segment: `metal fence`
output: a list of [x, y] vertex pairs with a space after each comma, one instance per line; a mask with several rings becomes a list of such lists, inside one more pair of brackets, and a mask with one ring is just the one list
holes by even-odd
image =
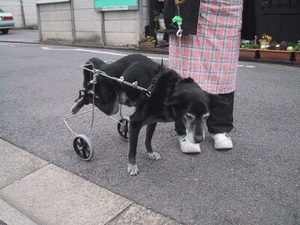
[[272, 36], [275, 41], [279, 42], [283, 40], [294, 42], [300, 40], [300, 0], [261, 0], [262, 23], [260, 29], [264, 33], [266, 33]]

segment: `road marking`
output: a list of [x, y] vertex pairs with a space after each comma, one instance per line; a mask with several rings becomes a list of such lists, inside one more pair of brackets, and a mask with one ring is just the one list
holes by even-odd
[[[118, 53], [112, 52], [101, 51], [88, 49], [76, 48], [56, 48], [44, 47], [40, 47], [43, 49], [41, 50], [59, 51], [74, 51], [87, 52], [100, 54], [104, 54], [118, 56], [126, 56], [127, 54]], [[147, 55], [150, 58], [154, 60], [158, 60], [169, 61], [169, 58], [159, 57], [158, 57]], [[243, 68], [255, 68], [257, 67], [250, 65], [251, 66], [244, 65], [240, 65], [239, 63], [238, 67]]]
[[95, 50], [83, 49], [79, 48], [73, 49], [64, 49], [60, 48], [60, 50], [58, 47], [58, 49], [47, 47], [42, 47], [43, 50], [61, 51], [73, 51], [88, 52], [102, 54], [107, 54], [119, 56], [126, 56], [126, 54], [115, 53], [109, 52], [99, 51]]
[[257, 68], [255, 66], [251, 66], [250, 64], [250, 66], [244, 65], [239, 64], [238, 67], [252, 68]]
[[[116, 53], [112, 52], [108, 52], [95, 50], [83, 49], [79, 48], [73, 49], [54, 48], [46, 47], [40, 47], [44, 50], [57, 51], [73, 51], [88, 52], [101, 54], [105, 54], [117, 56], [126, 56], [127, 54]], [[167, 58], [151, 56], [147, 56], [150, 58], [155, 60], [159, 60], [163, 59], [164, 61], [166, 60], [168, 61], [169, 59]]]
[[0, 43], [0, 45], [5, 46], [15, 47], [15, 45], [13, 44]]

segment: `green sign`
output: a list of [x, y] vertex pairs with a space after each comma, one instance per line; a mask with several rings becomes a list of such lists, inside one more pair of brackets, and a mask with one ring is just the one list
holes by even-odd
[[100, 11], [111, 11], [128, 10], [138, 10], [138, 0], [94, 0], [94, 4], [95, 10]]

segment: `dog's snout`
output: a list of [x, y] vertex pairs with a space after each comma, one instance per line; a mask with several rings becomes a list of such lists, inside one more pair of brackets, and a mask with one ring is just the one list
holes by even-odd
[[200, 143], [203, 142], [204, 139], [202, 135], [199, 135], [194, 137], [196, 143]]

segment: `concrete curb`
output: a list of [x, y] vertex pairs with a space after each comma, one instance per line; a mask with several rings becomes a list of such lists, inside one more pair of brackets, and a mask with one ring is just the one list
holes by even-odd
[[9, 224], [16, 225], [37, 225], [36, 223], [31, 220], [30, 219], [15, 208], [0, 198], [0, 224], [3, 225], [11, 225]]
[[7, 142], [0, 139], [0, 149], [1, 153], [0, 164], [0, 222], [9, 225], [56, 224], [70, 225], [95, 224], [171, 224], [180, 224], [175, 221], [158, 213], [152, 211], [106, 189], [101, 187], [56, 166], [33, 155]]

